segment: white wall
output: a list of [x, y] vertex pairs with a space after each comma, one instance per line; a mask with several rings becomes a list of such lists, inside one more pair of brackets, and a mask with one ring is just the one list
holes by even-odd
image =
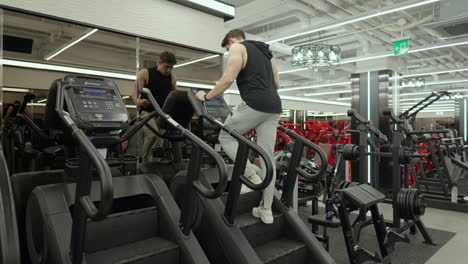
[[0, 4], [21, 9], [72, 20], [107, 28], [144, 36], [215, 51], [221, 51], [219, 46], [224, 33], [224, 19], [171, 2], [163, 0], [139, 0], [135, 1], [123, 0], [0, 0]]

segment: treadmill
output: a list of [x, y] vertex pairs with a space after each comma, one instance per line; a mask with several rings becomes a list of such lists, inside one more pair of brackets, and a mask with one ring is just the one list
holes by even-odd
[[[27, 242], [31, 263], [59, 264], [64, 263], [82, 264], [129, 263], [137, 264], [150, 263], [181, 264], [210, 263], [192, 232], [187, 220], [192, 218], [193, 211], [188, 198], [182, 202], [182, 211], [176, 204], [164, 182], [159, 176], [152, 174], [112, 177], [106, 150], [128, 139], [154, 116], [150, 116], [132, 127], [128, 127], [128, 114], [117, 86], [109, 79], [86, 76], [70, 75], [58, 83], [56, 111], [62, 121], [70, 130], [79, 147], [79, 164], [65, 172], [65, 179], [63, 183], [37, 186], [32, 192], [27, 203], [26, 220]], [[207, 199], [215, 199], [221, 195], [227, 184], [227, 170], [222, 158], [206, 144], [165, 114], [154, 104], [157, 113], [180, 132], [187, 140], [191, 141], [198, 153], [207, 152], [218, 164], [219, 187], [210, 190], [204, 187], [198, 179], [200, 164], [196, 159], [190, 160], [185, 192], [189, 198], [197, 194]], [[151, 101], [155, 101], [148, 89], [143, 89]], [[126, 128], [126, 132], [122, 136], [118, 132]], [[64, 101], [68, 110], [64, 111]]]
[[[230, 109], [222, 97], [215, 98], [204, 104], [195, 98], [195, 94], [202, 89], [191, 89], [188, 93], [188, 97], [198, 117], [225, 131], [238, 140], [239, 146], [237, 155], [229, 184], [229, 188], [222, 197], [210, 200], [200, 197], [193, 202], [199, 204], [201, 214], [200, 219], [193, 219], [194, 232], [201, 245], [212, 263], [250, 264], [269, 263], [288, 263], [303, 264], [307, 263], [322, 264], [331, 264], [335, 262], [291, 206], [291, 199], [287, 197], [275, 197], [273, 207], [274, 223], [269, 225], [263, 224], [261, 220], [252, 216], [251, 209], [259, 204], [262, 197], [261, 192], [271, 181], [274, 168], [273, 160], [263, 158], [268, 155], [259, 147], [236, 131], [221, 123], [230, 113]], [[256, 152], [264, 159], [266, 166], [266, 176], [262, 183], [254, 186], [243, 174], [250, 149]], [[177, 189], [183, 189], [184, 175], [178, 175], [179, 179], [172, 182], [171, 190], [177, 198]], [[202, 182], [207, 186], [217, 186], [218, 182], [212, 177], [202, 177]], [[240, 194], [241, 184], [246, 185], [254, 191], [249, 193]], [[292, 194], [292, 191], [283, 191], [287, 195]], [[299, 172], [290, 174], [295, 178]], [[294, 189], [294, 183], [288, 187]], [[324, 169], [319, 172], [324, 174]]]

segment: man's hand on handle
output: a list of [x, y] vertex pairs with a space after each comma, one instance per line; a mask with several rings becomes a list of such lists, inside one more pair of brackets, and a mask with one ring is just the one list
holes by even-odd
[[202, 102], [206, 101], [205, 97], [206, 93], [205, 91], [199, 91], [199, 93], [198, 91], [196, 95], [195, 95], [198, 100]]
[[149, 100], [145, 99], [138, 99], [138, 103], [141, 107], [146, 108], [150, 106], [151, 106], [151, 102]]

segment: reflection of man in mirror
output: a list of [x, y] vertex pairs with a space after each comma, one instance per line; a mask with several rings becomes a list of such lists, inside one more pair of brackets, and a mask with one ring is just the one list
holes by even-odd
[[[13, 102], [14, 103], [6, 108], [3, 113], [3, 120], [4, 122], [8, 120], [9, 118], [13, 118], [17, 115], [21, 105], [21, 102], [17, 100]], [[30, 118], [32, 118], [32, 114], [27, 109], [22, 110], [25, 111], [22, 113]]]
[[[162, 108], [169, 93], [177, 88], [176, 83], [176, 77], [172, 71], [173, 68], [176, 63], [176, 58], [174, 54], [166, 51], [160, 54], [156, 67], [143, 69], [138, 72], [137, 76], [137, 80], [134, 85], [132, 96], [134, 102], [139, 108], [141, 117], [143, 117], [153, 111], [154, 111], [154, 108], [149, 101], [143, 94], [139, 99], [137, 93], [137, 88], [148, 88], [152, 93], [158, 104]], [[154, 147], [162, 147], [163, 140], [159, 138], [148, 128], [145, 126], [143, 131], [144, 135], [143, 162], [148, 162], [152, 160]], [[156, 123], [153, 118], [148, 124], [157, 129]]]

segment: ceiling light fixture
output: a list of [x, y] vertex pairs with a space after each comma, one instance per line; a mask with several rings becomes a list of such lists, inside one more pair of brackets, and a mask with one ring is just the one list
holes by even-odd
[[[358, 57], [345, 59], [340, 62], [340, 65], [344, 65], [344, 64], [370, 60], [382, 58], [395, 56], [392, 51], [390, 52], [385, 52], [385, 53], [368, 56]], [[431, 50], [449, 47], [459, 46], [462, 45], [467, 45], [468, 41], [462, 41], [460, 42], [456, 42], [437, 45], [426, 47], [415, 48], [409, 51], [409, 53], [414, 53]], [[308, 68], [303, 68], [291, 70], [288, 70], [279, 72], [279, 74], [291, 73], [308, 70], [310, 67]]]
[[420, 77], [416, 78], [412, 77], [413, 78], [405, 78], [401, 79], [400, 88], [400, 89], [407, 88], [416, 88], [421, 89], [425, 88], [426, 84], [425, 79]]
[[[304, 102], [317, 103], [331, 105], [344, 106], [349, 107], [352, 105], [349, 103], [344, 103], [331, 101], [316, 99], [303, 98], [303, 97], [288, 96], [280, 95], [281, 100], [282, 99], [294, 101]], [[239, 95], [241, 93], [237, 90], [228, 90], [224, 93], [227, 94], [235, 94]]]
[[307, 44], [292, 48], [292, 59], [291, 63], [293, 66], [308, 67], [325, 67], [335, 66], [340, 63], [341, 55], [341, 48], [337, 46], [333, 45], [321, 44]]
[[202, 61], [207, 60], [221, 56], [219, 55], [212, 55], [210, 56], [209, 56], [193, 60], [179, 64], [177, 64], [173, 67], [176, 68], [188, 65]]
[[289, 87], [281, 88], [277, 91], [280, 92], [284, 92], [300, 90], [309, 89], [322, 88], [327, 87], [342, 86], [349, 85], [352, 83], [349, 81], [346, 81], [342, 82], [332, 83], [328, 83], [313, 85], [307, 86]]
[[98, 31], [97, 27], [93, 29], [88, 29], [85, 33], [78, 37], [73, 39], [57, 50], [52, 52], [45, 56], [45, 60], [49, 60], [53, 58], [61, 53], [67, 49], [73, 46], [91, 35]]
[[2, 91], [11, 92], [26, 93], [30, 92], [30, 90], [29, 89], [17, 88], [4, 87], [3, 86]]
[[223, 1], [211, 0], [169, 0], [201, 11], [207, 13], [211, 13], [218, 16], [230, 19], [234, 18], [235, 14], [235, 7], [231, 5], [221, 2]]
[[468, 71], [468, 68], [463, 68], [461, 69], [455, 69], [442, 71], [430, 72], [422, 73], [406, 74], [401, 77], [405, 77], [403, 78], [411, 77], [426, 76], [431, 75], [435, 75], [449, 73], [457, 72]]
[[342, 98], [338, 98], [335, 100], [340, 101], [347, 101], [353, 99], [350, 97], [344, 97]]
[[351, 91], [349, 90], [342, 90], [338, 91], [334, 91], [319, 93], [307, 93], [303, 95], [305, 96], [318, 96], [327, 95], [338, 94], [351, 93]]
[[[126, 74], [111, 72], [72, 67], [55, 65], [51, 64], [38, 63], [22, 61], [6, 59], [1, 59], [0, 61], [2, 65], [15, 66], [15, 67], [30, 68], [44, 70], [56, 71], [70, 73], [75, 73], [88, 75], [92, 75], [104, 77], [121, 79], [130, 80], [136, 80], [136, 76], [132, 74]], [[214, 88], [214, 85], [203, 84], [199, 83], [194, 83], [181, 81], [177, 81], [177, 85], [182, 87], [199, 88], [210, 89]]]

